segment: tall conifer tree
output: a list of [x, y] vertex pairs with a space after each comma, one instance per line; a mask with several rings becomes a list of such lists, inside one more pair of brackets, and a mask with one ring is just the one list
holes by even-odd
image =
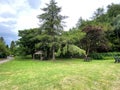
[[55, 60], [55, 50], [56, 36], [60, 35], [62, 30], [63, 30], [63, 23], [62, 25], [63, 21], [61, 21], [67, 17], [60, 15], [61, 10], [62, 9], [55, 4], [58, 4], [54, 1], [56, 0], [51, 0], [49, 4], [45, 4], [48, 6], [42, 9], [42, 10], [45, 12], [37, 17], [39, 18], [41, 25], [41, 27], [44, 33], [45, 34], [49, 36], [51, 40], [52, 41], [48, 43], [50, 44], [52, 51], [52, 59]]

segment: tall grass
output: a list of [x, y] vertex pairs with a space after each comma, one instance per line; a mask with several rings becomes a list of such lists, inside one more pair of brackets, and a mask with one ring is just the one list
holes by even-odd
[[18, 58], [14, 60], [3, 64], [0, 64], [0, 90], [120, 90], [120, 64], [115, 64], [113, 59], [107, 60], [103, 60], [99, 61], [95, 60], [92, 60], [92, 62], [83, 62], [83, 60], [81, 59], [77, 59], [65, 60], [67, 59], [52, 61], [43, 61], [27, 59], [22, 59]]

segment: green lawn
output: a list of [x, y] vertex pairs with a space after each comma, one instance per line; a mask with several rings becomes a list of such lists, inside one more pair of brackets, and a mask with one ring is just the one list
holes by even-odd
[[54, 61], [56, 62], [50, 61], [46, 61], [30, 60], [15, 59], [15, 60], [2, 64], [0, 64], [0, 90], [120, 90], [120, 64], [115, 64], [113, 59], [109, 60], [94, 60], [91, 62], [83, 62], [83, 60], [82, 59], [60, 60]]

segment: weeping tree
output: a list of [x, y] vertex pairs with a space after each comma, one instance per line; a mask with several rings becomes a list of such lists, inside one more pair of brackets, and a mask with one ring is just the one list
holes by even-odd
[[62, 8], [58, 7], [56, 2], [54, 1], [56, 0], [51, 0], [49, 4], [46, 4], [47, 7], [46, 7], [42, 9], [44, 12], [44, 13], [38, 16], [38, 17], [40, 21], [40, 27], [42, 28], [42, 32], [47, 35], [49, 35], [49, 39], [51, 39], [49, 43], [51, 47], [51, 51], [48, 53], [52, 52], [52, 59], [55, 60], [55, 45], [57, 44], [54, 44], [58, 41], [56, 41], [56, 37], [59, 35], [61, 35], [61, 31], [63, 30], [63, 19], [64, 19], [67, 17], [65, 16], [60, 15], [61, 9]]
[[80, 56], [84, 55], [84, 57], [86, 53], [84, 52], [86, 51], [73, 44], [66, 44], [62, 49], [62, 47], [58, 49], [57, 53], [56, 51], [56, 56], [60, 56], [61, 54], [66, 55], [69, 51], [69, 54], [72, 56], [70, 57], [76, 56], [74, 55]]
[[80, 39], [82, 39], [83, 36], [84, 38], [84, 33], [83, 32], [79, 32], [81, 31], [76, 29], [71, 29], [70, 31], [66, 31], [62, 33], [62, 36], [61, 36], [59, 41], [61, 42], [59, 42], [60, 44], [58, 51], [56, 52], [56, 56], [64, 58], [63, 57], [69, 58], [70, 57], [79, 57], [85, 55], [85, 51], [79, 47], [78, 48], [79, 44], [78, 43]]

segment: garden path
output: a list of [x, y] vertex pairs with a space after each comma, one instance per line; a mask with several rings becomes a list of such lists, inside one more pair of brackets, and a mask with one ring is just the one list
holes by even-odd
[[0, 64], [7, 62], [11, 60], [13, 60], [14, 57], [12, 57], [8, 56], [7, 59], [0, 60]]

